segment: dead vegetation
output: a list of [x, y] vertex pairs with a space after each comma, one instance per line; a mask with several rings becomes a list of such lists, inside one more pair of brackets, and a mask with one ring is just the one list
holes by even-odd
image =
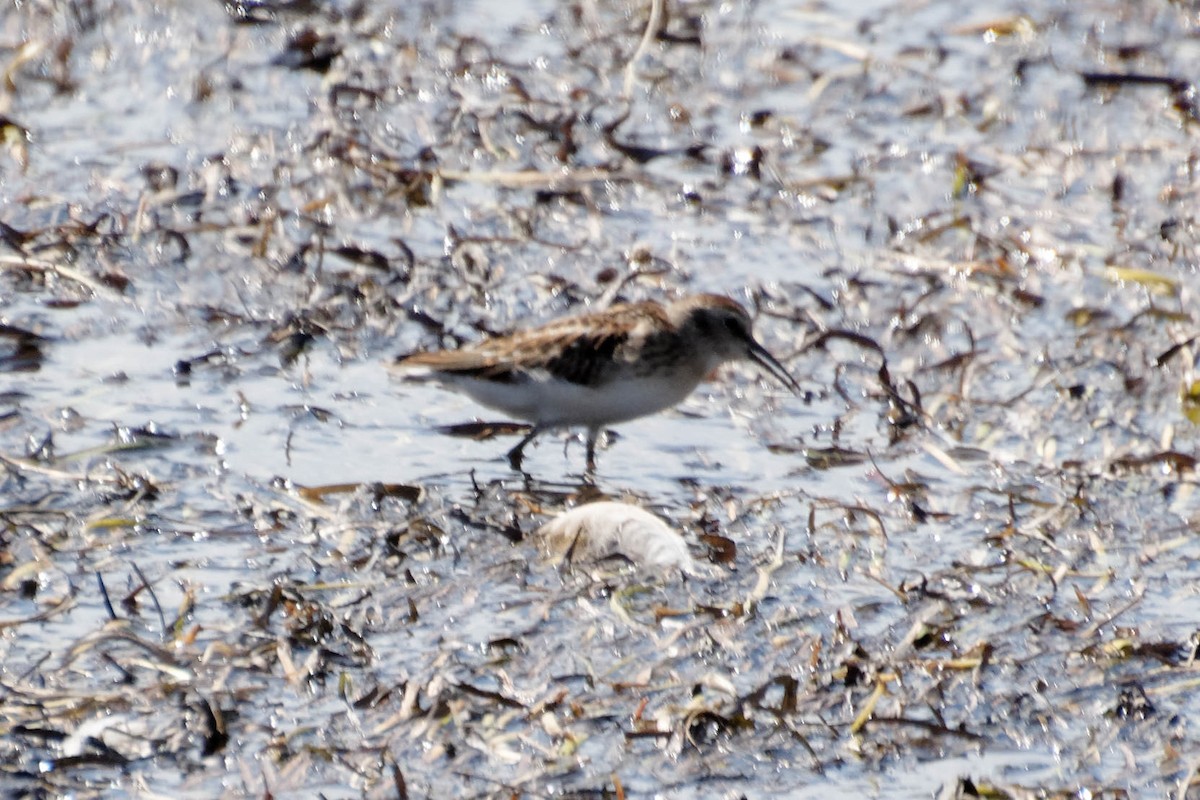
[[[125, 3], [27, 3], [0, 18], [0, 777], [6, 796], [641, 797], [645, 796], [1195, 797], [1199, 527], [1195, 110], [1187, 72], [1196, 14], [1174, 3], [1026, 3], [1021, 14], [960, 20], [946, 3], [881, 7], [861, 18], [816, 4], [530, 3], [493, 22], [458, 4], [224, 3], [182, 12]], [[779, 398], [739, 372], [673, 417], [629, 429], [594, 487], [579, 481], [553, 442], [542, 444], [524, 477], [507, 470], [499, 421], [471, 422], [382, 377], [384, 359], [424, 346], [455, 344], [580, 305], [688, 290], [734, 292], [754, 306], [762, 333], [813, 394], [807, 403]], [[546, 562], [532, 534], [556, 513], [598, 498], [641, 504], [682, 534], [702, 574], [656, 576], [618, 560]], [[449, 424], [483, 442], [449, 439], [435, 429]]]

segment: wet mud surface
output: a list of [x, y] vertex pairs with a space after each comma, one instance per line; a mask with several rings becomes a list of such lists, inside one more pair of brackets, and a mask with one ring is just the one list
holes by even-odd
[[[1200, 16], [1190, 3], [1003, 3], [975, 12], [958, 3], [738, 4], [585, 2], [316, 4], [300, 2], [176, 5], [122, 2], [11, 3], [0, 18], [0, 780], [5, 796], [648, 797], [1198, 797], [1200, 553], [1196, 96]], [[758, 336], [811, 394], [795, 398], [748, 367], [730, 366], [675, 411], [618, 426], [588, 483], [580, 437], [546, 436], [528, 450], [522, 475], [503, 458], [514, 433], [462, 396], [390, 379], [385, 366], [400, 354], [457, 344], [620, 300], [666, 299], [698, 291], [724, 292], [753, 309]], [[688, 570], [546, 556], [535, 533], [558, 513], [601, 498], [639, 505], [684, 537]]]

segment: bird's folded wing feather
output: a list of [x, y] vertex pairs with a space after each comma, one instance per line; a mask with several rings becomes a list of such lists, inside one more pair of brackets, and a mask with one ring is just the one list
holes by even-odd
[[578, 384], [591, 383], [603, 380], [604, 373], [611, 368], [621, 346], [628, 338], [628, 332], [602, 331], [586, 332], [573, 325], [570, 330], [558, 331], [540, 329], [455, 350], [421, 353], [408, 357], [397, 365], [401, 369], [423, 368], [435, 373], [510, 383], [518, 382], [543, 375]]
[[437, 375], [471, 377], [502, 382], [515, 382], [547, 376], [576, 384], [603, 383], [623, 354], [623, 347], [631, 338], [645, 334], [635, 323], [654, 314], [658, 307], [648, 308], [639, 304], [614, 308], [606, 314], [568, 318], [548, 325], [457, 349], [414, 354], [398, 362], [394, 367], [403, 372], [423, 371]]

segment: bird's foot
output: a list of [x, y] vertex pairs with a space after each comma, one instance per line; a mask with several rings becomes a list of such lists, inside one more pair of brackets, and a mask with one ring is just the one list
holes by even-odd
[[507, 455], [511, 468], [515, 471], [522, 472], [523, 451], [525, 447], [541, 432], [541, 428], [534, 426], [527, 435], [522, 438], [515, 447], [508, 451]]

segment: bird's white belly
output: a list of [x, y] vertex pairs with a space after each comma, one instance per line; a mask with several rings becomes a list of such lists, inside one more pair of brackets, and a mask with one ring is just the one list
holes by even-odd
[[616, 380], [595, 388], [556, 379], [532, 380], [516, 383], [504, 383], [461, 377], [453, 381], [454, 386], [482, 405], [502, 411], [516, 418], [544, 425], [576, 425], [601, 426], [649, 415], [678, 404], [691, 393], [699, 381], [676, 375], [668, 377], [641, 377]]

